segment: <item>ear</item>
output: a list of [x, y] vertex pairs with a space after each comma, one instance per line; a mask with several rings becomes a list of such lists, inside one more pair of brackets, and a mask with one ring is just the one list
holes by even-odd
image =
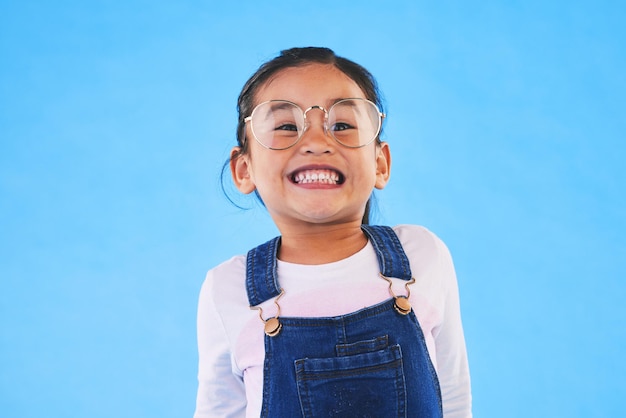
[[253, 192], [256, 188], [251, 176], [251, 166], [248, 154], [241, 154], [241, 147], [235, 147], [231, 150], [230, 157], [230, 166], [232, 178], [235, 185], [240, 192], [246, 194]]
[[376, 165], [376, 180], [375, 187], [378, 189], [383, 189], [386, 185], [388, 181], [390, 176], [391, 162], [391, 158], [390, 149], [388, 143], [383, 142], [377, 146]]

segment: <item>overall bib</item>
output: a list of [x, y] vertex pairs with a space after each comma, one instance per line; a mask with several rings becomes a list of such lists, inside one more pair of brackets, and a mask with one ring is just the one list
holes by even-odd
[[[441, 395], [437, 376], [428, 354], [422, 330], [410, 305], [398, 308], [399, 297], [346, 315], [322, 318], [281, 317], [269, 319], [280, 323], [280, 327], [268, 334], [266, 326], [262, 417], [281, 418], [306, 417], [366, 417], [379, 418], [402, 417], [442, 417]], [[267, 300], [279, 297], [281, 290], [277, 280], [277, 253], [280, 241], [278, 237], [248, 252], [246, 286], [250, 306], [254, 307]], [[395, 232], [390, 227], [362, 225], [362, 229], [375, 249], [382, 276], [410, 281], [412, 277], [408, 259]]]

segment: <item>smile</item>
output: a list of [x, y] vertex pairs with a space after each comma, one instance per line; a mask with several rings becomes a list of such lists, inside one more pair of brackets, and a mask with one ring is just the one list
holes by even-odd
[[314, 170], [305, 170], [293, 173], [290, 180], [296, 184], [311, 184], [315, 183], [322, 184], [328, 184], [335, 185], [342, 184], [344, 180], [342, 174], [336, 171], [327, 169], [316, 169]]

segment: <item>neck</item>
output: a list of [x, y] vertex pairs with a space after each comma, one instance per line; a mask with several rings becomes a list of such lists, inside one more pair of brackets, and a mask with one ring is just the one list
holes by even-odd
[[352, 223], [335, 225], [313, 225], [305, 230], [294, 231], [289, 229], [281, 230], [281, 244], [278, 255], [279, 259], [286, 262], [311, 265], [330, 263], [344, 259], [360, 251], [367, 243], [367, 238], [361, 230], [361, 221]]

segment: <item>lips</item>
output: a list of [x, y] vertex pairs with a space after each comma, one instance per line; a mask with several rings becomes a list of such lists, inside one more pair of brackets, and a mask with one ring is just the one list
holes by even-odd
[[290, 176], [291, 181], [296, 184], [315, 184], [338, 185], [343, 183], [345, 179], [342, 173], [336, 170], [327, 168], [321, 169], [318, 168], [314, 169], [300, 169], [292, 173]]

